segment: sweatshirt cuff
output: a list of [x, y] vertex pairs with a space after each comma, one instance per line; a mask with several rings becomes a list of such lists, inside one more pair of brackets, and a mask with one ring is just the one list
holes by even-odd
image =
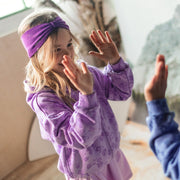
[[126, 62], [120, 57], [119, 61], [115, 64], [109, 64], [108, 62], [107, 66], [107, 70], [109, 70], [111, 72], [119, 72], [123, 70], [129, 66], [127, 62]]
[[165, 99], [161, 99], [149, 101], [145, 104], [147, 104], [148, 113], [150, 116], [153, 115], [158, 115], [169, 112], [169, 110], [166, 99], [164, 98]]
[[97, 99], [96, 94], [94, 91], [93, 93], [88, 95], [84, 95], [80, 93], [79, 92], [79, 96], [78, 107], [89, 108], [93, 107], [91, 108], [93, 108], [98, 105], [97, 103]]

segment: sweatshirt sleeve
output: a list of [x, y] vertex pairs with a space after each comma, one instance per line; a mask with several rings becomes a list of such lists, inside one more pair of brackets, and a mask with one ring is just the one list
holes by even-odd
[[130, 68], [128, 63], [126, 62], [121, 58], [120, 58], [119, 62], [114, 65], [111, 65], [109, 64], [105, 67], [103, 72], [105, 76], [104, 80], [105, 92], [106, 97], [111, 100], [127, 100], [131, 95], [134, 82], [133, 78], [133, 74], [131, 68]]
[[46, 136], [48, 135], [50, 140], [54, 143], [64, 146], [79, 149], [86, 148], [92, 144], [97, 138], [101, 133], [101, 126], [100, 109], [96, 99], [96, 93], [91, 94], [89, 95], [85, 95], [79, 94], [79, 99], [74, 105], [74, 111], [70, 108], [64, 103], [54, 94], [45, 92], [47, 93], [41, 93], [34, 99], [33, 104], [34, 109], [39, 119], [41, 128], [45, 129]]
[[161, 163], [165, 174], [168, 178], [169, 177], [174, 180], [179, 180], [180, 178], [180, 133], [178, 130], [178, 125], [174, 120], [174, 114], [173, 112], [169, 112], [169, 109], [167, 104], [166, 99], [161, 99], [159, 100], [155, 100], [147, 102], [148, 113], [149, 115], [146, 119], [149, 128], [151, 133], [150, 138], [150, 147]]

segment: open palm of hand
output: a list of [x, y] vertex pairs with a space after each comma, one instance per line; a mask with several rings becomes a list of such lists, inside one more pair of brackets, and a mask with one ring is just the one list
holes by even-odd
[[62, 62], [65, 68], [64, 71], [65, 74], [77, 90], [78, 90], [83, 94], [85, 95], [90, 94], [93, 92], [93, 79], [92, 75], [89, 71], [85, 63], [83, 61], [81, 64], [81, 68], [79, 68], [69, 56], [64, 56], [64, 60]]
[[109, 62], [111, 64], [115, 64], [120, 58], [120, 56], [117, 48], [114, 42], [111, 38], [108, 32], [106, 30], [105, 35], [99, 30], [98, 29], [97, 34], [94, 30], [90, 35], [90, 38], [94, 45], [95, 45], [99, 52], [91, 51], [88, 53], [90, 54], [97, 57], [98, 58], [106, 62], [106, 63]]

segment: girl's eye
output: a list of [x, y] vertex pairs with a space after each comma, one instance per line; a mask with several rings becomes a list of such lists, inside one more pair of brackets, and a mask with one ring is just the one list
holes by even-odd
[[58, 48], [54, 51], [59, 52], [62, 50], [59, 48]]
[[73, 44], [71, 43], [70, 43], [66, 46], [69, 47]]

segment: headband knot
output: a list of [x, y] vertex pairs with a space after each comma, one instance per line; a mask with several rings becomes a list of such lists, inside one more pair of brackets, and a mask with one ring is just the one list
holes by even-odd
[[45, 42], [48, 38], [52, 31], [53, 32], [55, 29], [62, 28], [69, 30], [69, 26], [67, 25], [65, 21], [63, 21], [59, 16], [52, 21], [48, 23], [44, 23], [33, 27], [25, 32], [21, 37], [21, 40], [28, 54], [29, 58], [31, 58], [39, 49]]
[[53, 28], [57, 28], [56, 27], [54, 23], [55, 22], [50, 22], [50, 23]]

